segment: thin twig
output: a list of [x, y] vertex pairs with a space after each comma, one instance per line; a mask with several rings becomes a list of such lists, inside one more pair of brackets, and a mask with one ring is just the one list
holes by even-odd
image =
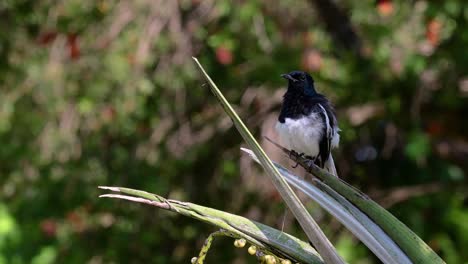
[[327, 172], [327, 171], [322, 169], [316, 165], [309, 159], [298, 153], [296, 151], [290, 150], [282, 146], [271, 139], [265, 136], [265, 138], [275, 146], [284, 152], [290, 159], [298, 164], [302, 167], [308, 172], [323, 180], [327, 180], [329, 176], [331, 176], [337, 179], [342, 183], [353, 189], [356, 192], [364, 199], [369, 199], [369, 197], [361, 191], [353, 186], [344, 181], [332, 174]]

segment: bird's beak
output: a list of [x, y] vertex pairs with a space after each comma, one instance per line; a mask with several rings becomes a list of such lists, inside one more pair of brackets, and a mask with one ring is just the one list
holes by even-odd
[[280, 76], [288, 80], [295, 82], [298, 80], [294, 78], [291, 76], [292, 75], [287, 74], [283, 74]]

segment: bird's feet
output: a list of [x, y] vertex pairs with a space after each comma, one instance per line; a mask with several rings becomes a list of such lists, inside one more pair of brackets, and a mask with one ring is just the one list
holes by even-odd
[[316, 164], [317, 164], [318, 155], [314, 157], [310, 156], [306, 156], [305, 158], [307, 159], [306, 165], [307, 163], [307, 170], [310, 171], [311, 167]]
[[[291, 150], [289, 154], [290, 159], [293, 156], [297, 159], [304, 156], [304, 153], [300, 153], [300, 154], [297, 152], [293, 150]], [[297, 167], [299, 164], [299, 162], [295, 162], [297, 163], [293, 166], [291, 167], [293, 168], [297, 168]]]

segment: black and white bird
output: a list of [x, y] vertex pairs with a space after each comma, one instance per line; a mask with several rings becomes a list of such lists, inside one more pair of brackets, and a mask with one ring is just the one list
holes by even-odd
[[284, 95], [281, 111], [277, 121], [276, 129], [280, 137], [281, 142], [288, 148], [313, 160], [316, 165], [327, 170], [331, 173], [337, 176], [335, 167], [331, 152], [332, 149], [338, 147], [340, 136], [336, 117], [332, 106], [328, 99], [323, 95], [316, 92], [313, 79], [308, 73], [301, 71], [294, 71], [280, 76], [288, 80], [288, 86], [287, 91]]

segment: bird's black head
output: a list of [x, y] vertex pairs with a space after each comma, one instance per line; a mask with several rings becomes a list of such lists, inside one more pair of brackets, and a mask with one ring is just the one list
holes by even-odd
[[304, 95], [311, 96], [315, 95], [316, 93], [314, 85], [314, 81], [312, 77], [307, 73], [302, 71], [293, 71], [287, 74], [283, 74], [280, 76], [288, 80], [288, 91], [296, 93], [300, 93]]

